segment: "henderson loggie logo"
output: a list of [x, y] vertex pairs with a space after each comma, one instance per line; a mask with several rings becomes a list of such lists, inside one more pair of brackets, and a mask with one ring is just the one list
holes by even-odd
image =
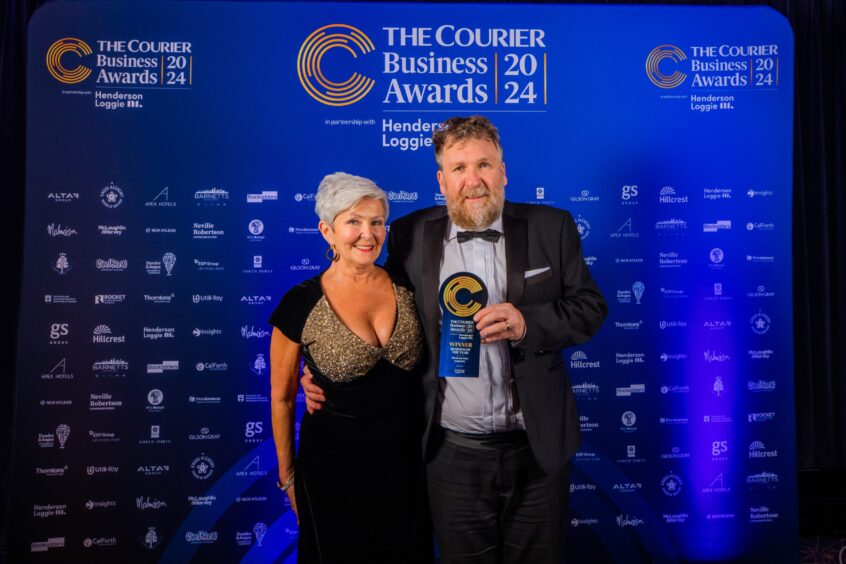
[[316, 30], [306, 38], [300, 49], [297, 60], [298, 77], [303, 87], [312, 98], [324, 104], [332, 106], [347, 106], [359, 101], [368, 94], [375, 84], [375, 80], [356, 72], [343, 82], [333, 82], [324, 76], [321, 66], [324, 55], [332, 49], [340, 48], [349, 52], [353, 58], [358, 58], [358, 53], [365, 55], [375, 50], [375, 46], [366, 34], [358, 29], [347, 24], [330, 24]]
[[669, 59], [674, 63], [678, 63], [686, 60], [686, 55], [681, 49], [673, 45], [665, 44], [657, 47], [650, 52], [646, 60], [645, 67], [646, 73], [650, 81], [655, 85], [661, 88], [667, 89], [674, 88], [682, 84], [688, 75], [678, 70], [668, 75], [663, 73], [660, 69], [660, 64], [665, 60]]
[[80, 39], [72, 38], [63, 38], [53, 43], [48, 50], [46, 56], [46, 65], [51, 75], [57, 80], [66, 84], [76, 84], [81, 82], [90, 76], [93, 70], [81, 64], [77, 64], [74, 68], [66, 68], [62, 63], [62, 57], [69, 52], [80, 58], [92, 54], [93, 52], [89, 45]]

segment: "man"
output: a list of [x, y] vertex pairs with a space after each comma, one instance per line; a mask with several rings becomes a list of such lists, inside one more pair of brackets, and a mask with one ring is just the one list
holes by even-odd
[[[579, 444], [579, 424], [572, 389], [565, 372], [560, 349], [587, 341], [599, 328], [608, 309], [582, 258], [580, 237], [570, 213], [548, 207], [505, 202], [507, 178], [498, 131], [485, 117], [475, 116], [450, 118], [433, 134], [439, 186], [447, 207], [426, 208], [394, 221], [389, 234], [387, 268], [407, 278], [413, 287], [428, 346], [428, 356], [423, 371], [425, 422], [423, 446], [431, 511], [442, 563], [562, 562], [563, 558], [570, 461]], [[478, 377], [439, 377], [442, 315], [439, 304], [439, 288], [448, 277], [463, 271], [479, 276], [488, 291], [488, 304], [473, 316], [482, 339]], [[307, 377], [304, 382], [311, 409], [322, 396]]]

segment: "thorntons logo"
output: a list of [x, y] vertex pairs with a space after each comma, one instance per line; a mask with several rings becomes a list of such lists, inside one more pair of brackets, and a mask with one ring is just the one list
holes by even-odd
[[600, 368], [600, 361], [589, 361], [588, 356], [582, 350], [577, 350], [571, 354], [570, 361], [570, 368], [577, 369], [586, 368], [591, 369], [596, 368]]
[[615, 322], [615, 328], [619, 329], [628, 330], [639, 330], [643, 324], [643, 320], [632, 322], [618, 322], [620, 321]]
[[47, 227], [47, 231], [50, 236], [55, 237], [71, 237], [78, 234], [77, 230], [66, 226], [62, 228], [61, 224], [56, 224], [50, 223]]
[[144, 302], [150, 302], [158, 304], [170, 304], [175, 297], [175, 294], [172, 293], [168, 295], [152, 295], [144, 294]]

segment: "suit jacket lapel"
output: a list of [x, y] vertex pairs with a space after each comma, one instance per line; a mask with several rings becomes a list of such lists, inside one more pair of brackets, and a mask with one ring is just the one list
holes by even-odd
[[423, 313], [427, 334], [434, 336], [438, 335], [439, 306], [438, 299], [440, 264], [443, 254], [443, 243], [448, 223], [448, 217], [445, 212], [441, 217], [428, 220], [424, 225], [423, 240], [423, 262], [422, 283], [417, 291], [422, 292], [423, 304]]
[[522, 301], [525, 279], [525, 273], [528, 268], [528, 224], [526, 219], [514, 215], [510, 204], [506, 202], [503, 212], [503, 228], [505, 239], [506, 253], [507, 283], [506, 298], [508, 302], [517, 305]]

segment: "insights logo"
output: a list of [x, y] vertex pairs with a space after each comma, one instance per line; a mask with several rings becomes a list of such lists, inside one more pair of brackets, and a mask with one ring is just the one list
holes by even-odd
[[331, 106], [346, 106], [357, 102], [366, 96], [375, 84], [375, 80], [354, 71], [346, 80], [339, 82], [332, 81], [326, 78], [321, 67], [323, 58], [329, 50], [339, 48], [347, 51], [354, 58], [358, 58], [358, 54], [365, 55], [375, 50], [374, 44], [360, 29], [344, 24], [330, 24], [316, 30], [306, 38], [300, 49], [297, 60], [297, 70], [300, 83], [309, 95], [320, 103]]

